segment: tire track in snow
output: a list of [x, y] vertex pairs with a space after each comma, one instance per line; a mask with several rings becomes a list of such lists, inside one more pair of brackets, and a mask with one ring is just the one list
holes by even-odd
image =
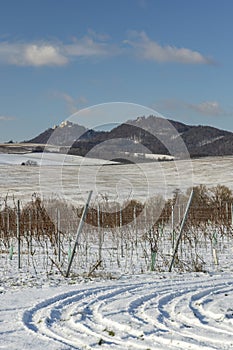
[[[88, 349], [101, 348], [121, 350], [126, 349], [154, 350], [171, 349], [189, 349], [193, 350], [228, 349], [233, 348], [233, 337], [232, 333], [233, 319], [227, 313], [227, 305], [232, 305], [233, 297], [233, 283], [230, 276], [196, 277], [189, 277], [187, 275], [179, 278], [164, 279], [153, 281], [151, 277], [143, 281], [144, 277], [131, 282], [124, 280], [113, 283], [108, 282], [97, 287], [88, 287], [62, 294], [50, 299], [45, 300], [24, 313], [23, 320], [25, 326], [31, 331], [65, 345], [67, 349]], [[227, 302], [221, 307], [224, 297]]]

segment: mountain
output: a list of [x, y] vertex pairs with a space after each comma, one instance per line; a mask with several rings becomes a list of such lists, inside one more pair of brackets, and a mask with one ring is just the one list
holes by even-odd
[[[188, 125], [172, 120], [167, 121], [172, 124], [183, 140], [191, 157], [216, 156], [233, 155], [233, 133], [223, 130], [208, 126], [199, 125], [195, 126]], [[165, 119], [157, 118], [153, 116], [149, 116], [148, 118], [138, 118], [134, 121], [132, 121], [132, 124], [140, 128], [146, 129], [155, 135], [159, 135], [161, 133], [166, 135], [165, 139], [167, 144], [172, 148], [175, 143], [171, 134], [171, 143], [169, 140], [169, 132], [174, 133], [170, 130], [171, 131], [166, 130], [167, 123]]]
[[45, 144], [50, 143], [53, 145], [63, 146], [70, 145], [78, 138], [82, 135], [87, 132], [89, 132], [89, 130], [83, 126], [78, 125], [73, 123], [69, 121], [63, 121], [59, 126], [55, 126], [46, 130], [37, 136], [30, 140], [25, 142], [39, 144]]
[[143, 160], [145, 154], [149, 153], [169, 156], [175, 154], [180, 157], [184, 156], [179, 148], [179, 143], [173, 140], [180, 136], [183, 140], [191, 157], [216, 156], [233, 155], [233, 133], [212, 127], [199, 125], [197, 126], [189, 125], [176, 121], [153, 116], [147, 117], [139, 117], [134, 120], [130, 120], [118, 126], [110, 131], [101, 131], [89, 130], [82, 126], [67, 121], [53, 128], [48, 129], [36, 137], [28, 141], [29, 143], [44, 144], [48, 143], [53, 145], [60, 146], [60, 152], [67, 152], [70, 154], [108, 159], [126, 159], [134, 161], [136, 156]]

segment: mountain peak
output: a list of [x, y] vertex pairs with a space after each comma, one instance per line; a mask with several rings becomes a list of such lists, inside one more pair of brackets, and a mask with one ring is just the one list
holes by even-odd
[[[64, 120], [66, 121], [61, 122], [59, 126], [61, 128], [67, 127], [71, 127], [75, 125], [76, 124], [74, 124], [68, 120]], [[78, 125], [77, 123], [76, 125]]]

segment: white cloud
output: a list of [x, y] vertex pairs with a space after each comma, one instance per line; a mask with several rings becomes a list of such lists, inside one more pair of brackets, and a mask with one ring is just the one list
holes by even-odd
[[[79, 58], [96, 58], [121, 55], [128, 53], [126, 47], [122, 48], [122, 44], [116, 45], [110, 42], [110, 38], [104, 34], [99, 34], [89, 28], [87, 35], [80, 38], [74, 38], [69, 42], [48, 41], [32, 42], [12, 42], [4, 41], [0, 42], [0, 63], [22, 66], [33, 66], [37, 67], [44, 66], [62, 66], [67, 64], [72, 60]], [[122, 43], [128, 44], [128, 48], [131, 53], [145, 60], [149, 60], [157, 62], [177, 62], [185, 64], [209, 64], [214, 62], [200, 53], [187, 48], [179, 48], [172, 46], [160, 46], [157, 42], [150, 39], [145, 32], [138, 32], [134, 31], [129, 33], [128, 39]]]
[[14, 117], [10, 116], [0, 115], [0, 121], [11, 121], [17, 119]]
[[215, 116], [226, 115], [227, 113], [227, 112], [223, 110], [223, 109], [217, 101], [205, 101], [198, 104], [188, 104], [187, 106], [191, 109], [199, 113], [204, 115]]
[[75, 57], [91, 57], [96, 56], [94, 57], [102, 56], [106, 56], [111, 54], [111, 50], [109, 48], [108, 44], [100, 42], [96, 42], [93, 38], [89, 36], [86, 36], [79, 40], [78, 39], [74, 39], [73, 43], [66, 45], [64, 45], [64, 52], [68, 55], [66, 56]]
[[68, 59], [61, 53], [61, 49], [57, 46], [53, 44], [47, 43], [13, 43], [5, 42], [0, 44], [0, 62], [14, 65], [23, 66], [33, 66], [56, 65], [63, 65], [67, 63]]
[[38, 66], [36, 67], [45, 66], [62, 66], [68, 64], [72, 58], [83, 58], [100, 57], [117, 54], [120, 51], [115, 47], [107, 42], [108, 37], [103, 34], [98, 34], [93, 31], [89, 30], [87, 35], [79, 39], [75, 38], [69, 43], [42, 41], [44, 42], [0, 42], [0, 62], [2, 63], [23, 66]]
[[148, 60], [160, 62], [174, 62], [186, 64], [209, 64], [214, 63], [210, 59], [204, 56], [200, 53], [187, 48], [179, 48], [172, 46], [163, 46], [159, 45], [156, 41], [152, 41], [143, 30], [142, 32], [131, 31], [129, 34], [129, 39], [124, 42], [128, 44], [135, 50], [137, 56], [144, 60]]
[[47, 44], [41, 45], [31, 44], [33, 45], [29, 45], [25, 48], [24, 59], [25, 57], [25, 62], [26, 64], [30, 64], [35, 66], [52, 65], [63, 65], [67, 63], [68, 61], [67, 57], [60, 53], [58, 48], [54, 46]]

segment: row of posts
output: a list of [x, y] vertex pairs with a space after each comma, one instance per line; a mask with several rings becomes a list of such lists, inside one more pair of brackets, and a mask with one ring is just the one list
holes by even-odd
[[[169, 268], [169, 272], [172, 269], [175, 257], [176, 256], [181, 237], [184, 223], [186, 219], [191, 202], [193, 193], [192, 191], [186, 209], [186, 211], [181, 224], [180, 231], [178, 238], [175, 246], [174, 236], [173, 239], [173, 244], [174, 252], [172, 260]], [[16, 223], [17, 227], [17, 240], [18, 260], [18, 269], [22, 268], [21, 267], [21, 248], [20, 225], [20, 202], [18, 199], [17, 204], [17, 219]], [[69, 266], [67, 271], [67, 275], [69, 275], [70, 270], [74, 254], [82, 228], [85, 219], [86, 218], [82, 217], [80, 222], [81, 228], [79, 224], [78, 232], [74, 248], [69, 259]], [[57, 214], [57, 218], [58, 246], [58, 258], [59, 264], [61, 260], [60, 237], [60, 213], [58, 209]], [[101, 260], [101, 252], [102, 240], [101, 229], [99, 235], [99, 260]], [[92, 192], [90, 192], [86, 205], [86, 208], [84, 208], [83, 214], [86, 215]], [[171, 219], [172, 223], [172, 230], [174, 230], [174, 208], [172, 208], [172, 215]], [[97, 217], [98, 223], [98, 227], [100, 227], [100, 211], [98, 205]], [[122, 238], [121, 243], [122, 256], [123, 254], [123, 246], [122, 244], [123, 240]], [[122, 227], [122, 218], [120, 215], [120, 227]], [[232, 206], [232, 219], [233, 217], [233, 204]]]

